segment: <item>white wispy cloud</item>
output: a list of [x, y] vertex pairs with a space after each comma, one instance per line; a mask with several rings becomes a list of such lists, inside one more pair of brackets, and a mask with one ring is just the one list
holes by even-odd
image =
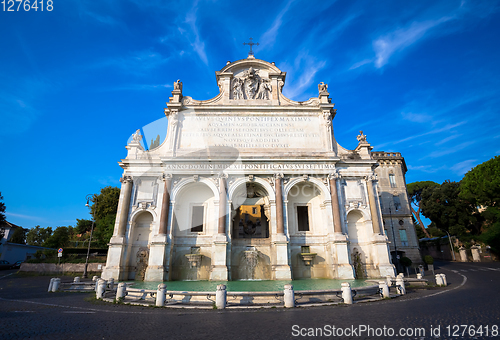
[[466, 173], [476, 165], [478, 160], [476, 159], [471, 159], [463, 161], [462, 161], [451, 166], [450, 169], [451, 170], [457, 174], [461, 176], [462, 176]]
[[289, 98], [293, 99], [301, 95], [305, 90], [309, 89], [313, 81], [315, 76], [319, 71], [325, 67], [327, 61], [318, 61], [313, 57], [306, 52], [307, 51], [303, 51], [296, 57], [295, 62], [294, 73], [298, 73], [300, 74], [297, 79], [293, 81], [292, 86], [288, 87], [284, 86], [284, 94]]
[[284, 15], [289, 11], [290, 7], [294, 0], [289, 0], [283, 8], [278, 14], [272, 24], [260, 38], [260, 43], [263, 47], [268, 48], [273, 48], [275, 42], [278, 34], [278, 31], [282, 25]]
[[434, 144], [436, 146], [442, 145], [443, 144], [447, 142], [457, 138], [463, 135], [461, 134], [454, 134], [456, 135], [452, 135], [445, 138]]
[[373, 49], [375, 53], [374, 64], [376, 68], [380, 68], [387, 64], [393, 54], [400, 52], [413, 44], [422, 38], [430, 30], [435, 27], [452, 19], [452, 17], [446, 16], [435, 20], [430, 20], [419, 22], [414, 22], [407, 27], [398, 29], [378, 38], [373, 41]]
[[422, 158], [423, 159], [428, 157], [435, 158], [441, 157], [447, 155], [455, 153], [464, 149], [477, 142], [475, 141], [468, 141], [445, 149], [433, 151], [429, 155]]
[[401, 112], [403, 119], [413, 122], [420, 123], [427, 123], [431, 121], [432, 121], [432, 117], [430, 115], [423, 113], [403, 112]]
[[10, 212], [6, 212], [5, 215], [8, 216], [20, 218], [31, 220], [35, 220], [43, 222], [47, 221], [45, 219], [41, 217], [28, 215], [15, 213]]
[[184, 28], [178, 27], [179, 32], [187, 37], [192, 47], [199, 57], [204, 64], [208, 66], [208, 60], [205, 49], [205, 43], [201, 40], [199, 30], [197, 26], [197, 19], [198, 1], [195, 1], [192, 7], [185, 17], [185, 23], [189, 26], [190, 30], [189, 34]]

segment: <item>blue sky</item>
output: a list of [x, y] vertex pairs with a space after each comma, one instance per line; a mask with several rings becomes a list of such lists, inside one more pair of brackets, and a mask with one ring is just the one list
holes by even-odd
[[283, 93], [294, 100], [304, 100], [317, 95], [317, 84], [322, 81], [329, 84], [330, 95], [338, 110], [334, 125], [336, 139], [342, 146], [352, 149], [357, 145], [356, 135], [362, 129], [376, 150], [402, 152], [408, 165], [407, 182], [432, 180], [440, 183], [447, 179], [460, 180], [465, 172], [500, 153], [500, 43], [500, 4], [496, 1], [297, 1], [183, 1], [111, 0], [89, 1], [53, 0], [54, 11], [0, 12], [1, 45], [0, 62], [0, 142], [3, 147], [0, 188], [6, 205], [8, 220], [23, 227], [75, 225], [75, 218], [89, 218], [84, 196], [108, 185], [118, 186], [122, 170], [116, 163], [126, 156], [125, 146], [131, 134], [142, 127], [148, 143], [166, 124], [163, 111], [174, 81], [182, 79], [185, 94], [201, 100], [214, 97], [218, 92], [214, 72], [221, 69], [227, 62], [245, 58], [249, 48], [242, 45], [252, 36], [260, 45], [253, 49], [257, 58], [273, 62], [288, 75]]

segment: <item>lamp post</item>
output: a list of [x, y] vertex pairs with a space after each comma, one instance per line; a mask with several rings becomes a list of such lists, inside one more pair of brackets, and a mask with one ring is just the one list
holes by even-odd
[[443, 229], [439, 228], [436, 227], [436, 228], [445, 232], [448, 236], [449, 241], [452, 255], [453, 259], [453, 261], [456, 261], [454, 250], [451, 240], [451, 237], [448, 231]]
[[[93, 214], [92, 212], [92, 222], [90, 238], [89, 239], [86, 260], [83, 273], [82, 278], [87, 278], [88, 276], [87, 272], [88, 268], [89, 255], [93, 232], [95, 220], [95, 210]], [[93, 202], [95, 205], [95, 201], [92, 199], [95, 195], [90, 194], [86, 196], [86, 198], [87, 202], [85, 206], [91, 208], [89, 204], [89, 202]]]

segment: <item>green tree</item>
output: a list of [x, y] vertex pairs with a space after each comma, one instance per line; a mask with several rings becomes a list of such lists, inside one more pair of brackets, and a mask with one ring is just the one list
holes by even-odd
[[[430, 237], [430, 236], [423, 223], [420, 216], [422, 211], [421, 210], [421, 206], [422, 194], [424, 190], [428, 192], [432, 191], [435, 188], [439, 187], [439, 184], [431, 181], [421, 181], [419, 182], [414, 182], [407, 185], [407, 189], [409, 198], [411, 203], [410, 207], [414, 217], [417, 221], [421, 231], [424, 233], [425, 237]], [[416, 206], [417, 210], [414, 210]]]
[[460, 197], [478, 206], [498, 208], [500, 205], [500, 156], [495, 157], [478, 165], [466, 173], [461, 182], [460, 193]]
[[29, 245], [38, 246], [42, 246], [48, 239], [52, 234], [52, 227], [42, 228], [38, 225], [37, 226], [33, 228], [28, 231], [26, 239], [26, 243]]
[[16, 227], [9, 241], [10, 243], [25, 244], [26, 244], [26, 235], [28, 231], [29, 230], [21, 227], [17, 228]]
[[478, 165], [466, 173], [461, 182], [460, 191], [460, 197], [466, 201], [479, 208], [480, 213], [485, 222], [483, 225], [483, 231], [480, 240], [491, 246], [495, 253], [500, 254], [500, 160], [500, 156], [497, 156], [485, 162]]
[[112, 235], [117, 211], [120, 192], [120, 188], [108, 186], [109, 187], [102, 188], [100, 194], [94, 194], [92, 198], [91, 214], [94, 215], [95, 219], [93, 243], [95, 241], [98, 246], [106, 246]]
[[60, 226], [62, 227], [57, 227], [53, 233], [43, 245], [44, 247], [53, 248], [57, 248], [64, 247], [69, 244], [70, 236], [70, 230], [68, 227]]
[[75, 228], [77, 233], [80, 234], [84, 234], [88, 232], [90, 232], [92, 225], [92, 220], [84, 219], [77, 219], [77, 223]]
[[445, 230], [458, 237], [462, 241], [468, 241], [474, 236], [480, 234], [481, 221], [477, 213], [475, 206], [459, 198], [460, 184], [457, 182], [445, 181], [438, 187], [431, 190], [423, 189], [420, 205], [422, 214], [433, 222], [433, 226]]

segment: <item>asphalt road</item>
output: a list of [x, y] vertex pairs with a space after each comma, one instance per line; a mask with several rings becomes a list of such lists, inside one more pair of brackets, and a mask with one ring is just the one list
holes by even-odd
[[0, 339], [259, 339], [284, 339], [297, 338], [313, 334], [325, 338], [360, 339], [384, 338], [391, 339], [460, 339], [464, 338], [479, 339], [500, 338], [500, 297], [499, 293], [500, 263], [440, 263], [436, 271], [447, 275], [449, 287], [412, 291], [404, 297], [372, 303], [360, 303], [348, 306], [339, 306], [284, 309], [215, 310], [169, 309], [109, 304], [93, 300], [90, 293], [46, 293], [50, 276], [29, 277], [17, 275], [15, 271], [0, 271]]

